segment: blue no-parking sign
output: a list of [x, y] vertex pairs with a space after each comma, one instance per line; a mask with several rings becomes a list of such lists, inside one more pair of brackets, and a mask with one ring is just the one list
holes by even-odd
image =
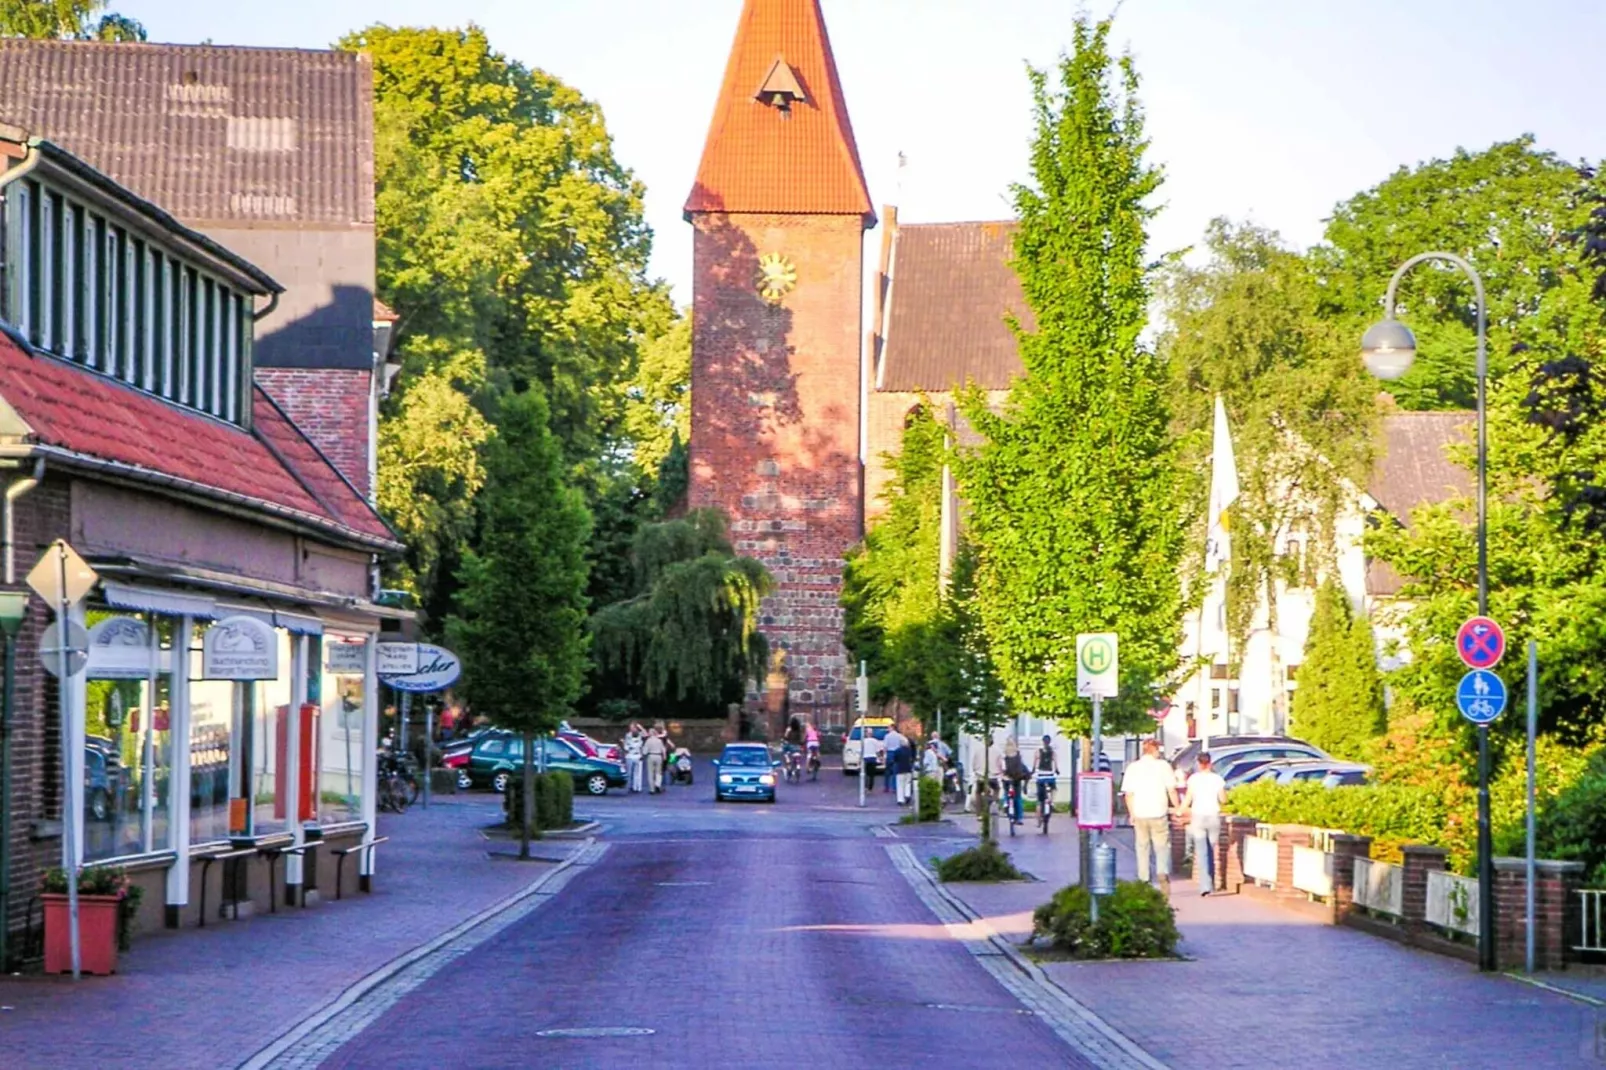
[[1501, 678], [1492, 672], [1480, 668], [1467, 673], [1461, 680], [1457, 688], [1456, 701], [1462, 715], [1475, 724], [1486, 725], [1493, 721], [1504, 709], [1507, 703], [1508, 695], [1506, 686]]

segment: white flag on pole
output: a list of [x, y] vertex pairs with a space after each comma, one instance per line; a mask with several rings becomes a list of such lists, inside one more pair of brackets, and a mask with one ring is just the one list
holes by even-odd
[[1230, 537], [1227, 509], [1238, 499], [1240, 491], [1238, 475], [1223, 398], [1218, 394], [1215, 400], [1211, 479], [1208, 512], [1209, 523], [1205, 561], [1207, 573], [1215, 573], [1230, 557]]

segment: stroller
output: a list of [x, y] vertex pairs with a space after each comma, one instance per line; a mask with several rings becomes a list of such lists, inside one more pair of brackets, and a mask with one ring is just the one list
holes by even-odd
[[691, 753], [688, 748], [681, 746], [676, 749], [670, 759], [669, 767], [671, 783], [676, 784], [692, 785], [694, 781], [693, 765]]

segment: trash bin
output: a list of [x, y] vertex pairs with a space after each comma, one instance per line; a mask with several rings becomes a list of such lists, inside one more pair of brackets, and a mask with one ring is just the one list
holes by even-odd
[[1114, 893], [1116, 884], [1116, 851], [1111, 844], [1101, 841], [1092, 848], [1091, 876], [1089, 886], [1090, 893], [1097, 896], [1110, 895]]

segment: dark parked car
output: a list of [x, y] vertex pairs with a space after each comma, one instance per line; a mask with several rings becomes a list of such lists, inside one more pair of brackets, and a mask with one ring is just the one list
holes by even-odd
[[[574, 779], [576, 790], [593, 795], [604, 795], [610, 787], [623, 787], [627, 784], [624, 766], [605, 759], [588, 757], [567, 741], [556, 739], [545, 739], [538, 744], [544, 748], [544, 755], [538, 750], [536, 757], [538, 768], [543, 764], [546, 771], [565, 771]], [[513, 733], [499, 733], [485, 735], [474, 747], [467, 764], [463, 769], [471, 786], [489, 787], [498, 792], [504, 792], [514, 776], [522, 775], [524, 755], [523, 738]]]
[[715, 770], [715, 802], [730, 799], [754, 799], [775, 803], [776, 797], [777, 769], [781, 763], [772, 756], [767, 745], [760, 743], [734, 743], [726, 745], [719, 758], [714, 760]]
[[85, 816], [92, 821], [105, 821], [110, 818], [116, 795], [121, 771], [120, 765], [112, 759], [107, 751], [95, 745], [87, 745], [85, 749], [84, 768]]

